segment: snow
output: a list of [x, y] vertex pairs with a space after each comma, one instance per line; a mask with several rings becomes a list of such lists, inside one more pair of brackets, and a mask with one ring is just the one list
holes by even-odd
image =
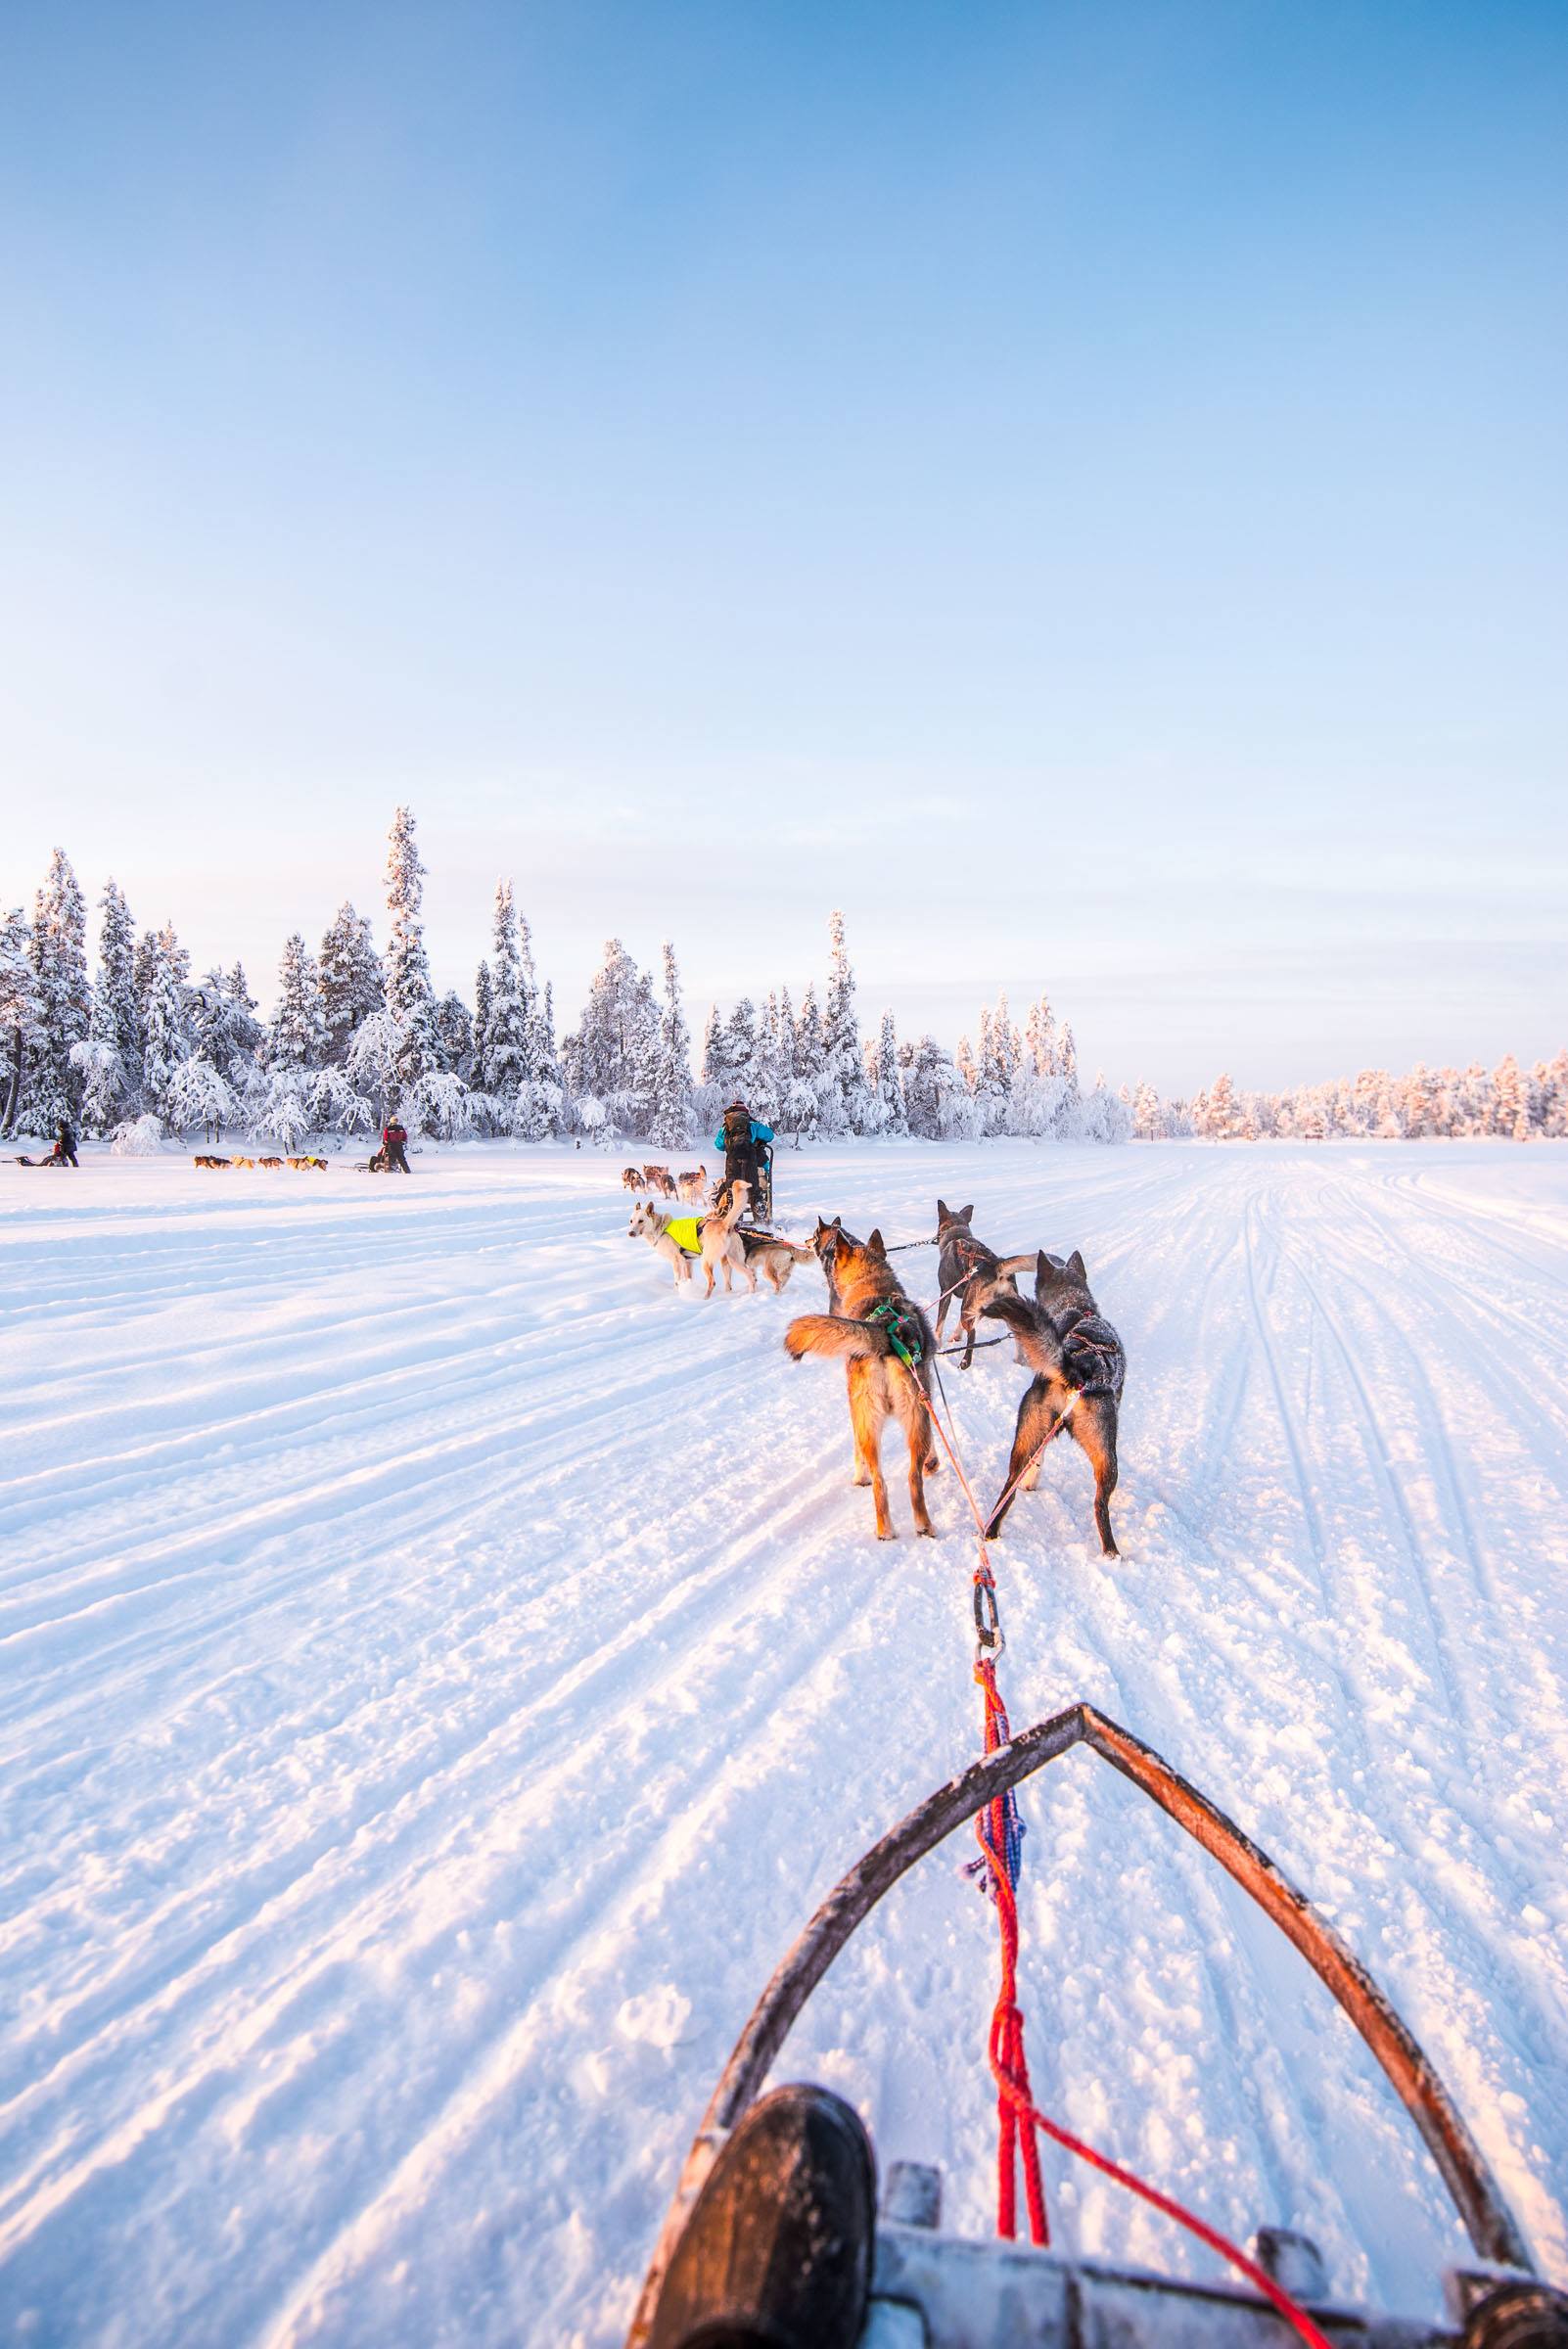
[[[783, 1357], [784, 1323], [823, 1299], [814, 1268], [778, 1298], [681, 1293], [627, 1224], [615, 1159], [501, 1146], [420, 1154], [408, 1182], [329, 1174], [197, 1174], [185, 1161], [85, 1154], [79, 1177], [0, 1169], [6, 1364], [0, 1566], [0, 2339], [99, 2345], [615, 2343], [705, 2097], [776, 1958], [843, 1868], [978, 1747], [966, 1519], [948, 1471], [931, 1482], [939, 1542], [912, 1541], [901, 1476], [891, 1480], [899, 1543], [876, 1544], [834, 1369]], [[778, 1204], [799, 1230], [817, 1208], [900, 1240], [931, 1231], [935, 1196], [977, 1201], [976, 1231], [1000, 1248], [1079, 1246], [1130, 1355], [1116, 1520], [1125, 1559], [1101, 1562], [1082, 1454], [1059, 1445], [995, 1550], [1014, 1725], [1089, 1697], [1187, 1773], [1314, 1897], [1395, 1999], [1451, 2085], [1549, 2274], [1568, 2276], [1568, 1152], [1447, 1142], [1371, 1146], [862, 1147], [779, 1156]], [[1239, 2234], [1269, 2219], [1315, 2234], [1337, 2289], [1425, 2313], [1463, 2241], [1416, 2136], [1327, 1995], [1209, 1862], [1091, 1756], [1075, 1754], [1024, 1790], [1023, 1981], [1036, 2092], [1071, 2125]], [[951, 2223], [986, 2232], [994, 2161], [982, 2044], [995, 1977], [993, 1915], [959, 1871], [970, 1845], [946, 1846], [888, 1900], [808, 2006], [782, 2062], [854, 2096], [890, 2159], [942, 2162]], [[1207, 2274], [1206, 2254], [1048, 2151], [1057, 2231], [1067, 2246]], [[1022, 1377], [1005, 1347], [945, 1369], [961, 1450], [986, 1494], [999, 1485]], [[934, 1252], [899, 1259], [929, 1300]]]

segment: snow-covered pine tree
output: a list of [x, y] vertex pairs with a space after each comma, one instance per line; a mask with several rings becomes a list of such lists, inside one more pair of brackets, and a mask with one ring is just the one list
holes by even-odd
[[488, 961], [482, 959], [477, 967], [474, 1023], [475, 1043], [474, 1066], [474, 1084], [481, 1090], [489, 1092], [488, 1068], [485, 1043], [491, 1015], [492, 991]]
[[942, 1140], [972, 1138], [975, 1130], [975, 1108], [972, 1094], [952, 1056], [928, 1033], [901, 1056], [904, 1093], [910, 1131], [923, 1138]]
[[287, 939], [280, 961], [277, 1003], [267, 1031], [266, 1063], [269, 1070], [317, 1070], [326, 1059], [327, 1036], [318, 967], [299, 932]]
[[318, 963], [320, 993], [326, 1039], [324, 1061], [339, 1066], [346, 1064], [352, 1036], [362, 1021], [385, 1007], [386, 991], [382, 965], [374, 947], [370, 924], [346, 899], [339, 908], [322, 939]]
[[756, 1088], [758, 1048], [757, 1011], [751, 997], [743, 995], [734, 1006], [724, 1031], [724, 1053], [729, 1072], [730, 1092], [726, 1099], [738, 1098], [751, 1105]]
[[1221, 1140], [1232, 1138], [1239, 1128], [1239, 1116], [1232, 1082], [1227, 1073], [1222, 1073], [1204, 1097], [1199, 1130], [1206, 1138]]
[[531, 1076], [529, 1026], [529, 1007], [520, 953], [511, 881], [498, 881], [495, 889], [489, 987], [489, 1012], [479, 1046], [485, 1089], [509, 1104]]
[[1081, 1092], [1075, 1037], [1071, 1024], [1064, 1024], [1060, 1032], [1057, 1056], [1059, 1072], [1064, 1079], [1068, 1100], [1075, 1103]]
[[788, 1078], [789, 1058], [777, 993], [769, 992], [759, 1018], [751, 1080], [752, 1089], [748, 1097], [754, 1112], [767, 1122], [777, 1124]]
[[224, 983], [225, 1022], [230, 1057], [224, 1073], [233, 1083], [239, 1081], [246, 1066], [255, 1064], [264, 1042], [264, 1031], [257, 1015], [257, 1003], [250, 991], [243, 965], [237, 960], [226, 975]]
[[58, 846], [53, 852], [46, 880], [35, 896], [30, 945], [42, 1030], [25, 1060], [25, 1114], [34, 1130], [49, 1133], [61, 1119], [77, 1116], [84, 1073], [71, 1060], [72, 1047], [87, 1040], [91, 1012], [91, 993], [87, 973], [85, 901], [67, 853]]
[[884, 1012], [875, 1050], [875, 1112], [879, 1130], [886, 1135], [898, 1137], [908, 1134], [909, 1128], [894, 1013], [890, 1007]]
[[42, 1048], [45, 1038], [42, 996], [32, 956], [30, 930], [22, 907], [16, 907], [0, 922], [0, 1047], [3, 1051], [3, 1101], [0, 1105], [0, 1133], [10, 1136], [22, 1112], [25, 1071], [34, 1054]]
[[176, 937], [170, 922], [154, 939], [146, 1014], [142, 1091], [147, 1111], [170, 1128], [170, 1093], [177, 1071], [191, 1055], [193, 1038], [186, 985], [189, 958]]
[[[474, 1045], [473, 1018], [461, 995], [454, 989], [442, 996], [437, 1006], [437, 1024], [442, 1073], [462, 1079], [466, 1087], [472, 1072]], [[442, 1117], [449, 1125], [452, 1112], [443, 1108]]]
[[[825, 1047], [824, 1062], [835, 1091], [841, 1123], [837, 1129], [855, 1133], [864, 1132], [870, 1107], [855, 1008], [855, 982], [848, 954], [843, 914], [837, 908], [829, 916], [829, 983], [823, 1018]], [[830, 1096], [827, 1115], [833, 1116]]]
[[99, 968], [86, 1042], [73, 1053], [83, 1079], [82, 1122], [87, 1132], [105, 1136], [134, 1109], [143, 1052], [139, 1013], [134, 987], [134, 930], [123, 895], [111, 877], [100, 901], [102, 912]]
[[1035, 1075], [1041, 1077], [1057, 1074], [1058, 1044], [1055, 1018], [1046, 994], [1042, 992], [1036, 1003], [1031, 1006], [1026, 1022], [1025, 1042], [1028, 1058]]
[[672, 943], [666, 941], [663, 947], [664, 998], [654, 1078], [652, 1111], [648, 1129], [650, 1142], [662, 1149], [683, 1148], [690, 1139], [692, 1111], [692, 1085], [689, 1034], [681, 1006], [678, 971]]
[[525, 912], [520, 908], [517, 913], [518, 957], [525, 1013], [528, 1075], [531, 1082], [557, 1082], [559, 1074], [555, 1064], [553, 1019], [545, 1014], [541, 1001], [530, 923]]
[[651, 1110], [651, 1089], [659, 1037], [659, 1023], [649, 979], [640, 971], [619, 939], [607, 941], [602, 961], [594, 977], [576, 1036], [568, 1039], [570, 1086], [576, 1096], [591, 1095], [603, 1104], [608, 1120], [620, 1133], [643, 1132]]
[[96, 1039], [114, 1045], [127, 1075], [140, 1069], [144, 1041], [135, 980], [135, 928], [124, 895], [111, 876], [102, 896], [99, 963], [90, 1035]]
[[1145, 1081], [1139, 1081], [1131, 1100], [1133, 1131], [1142, 1140], [1152, 1140], [1158, 1137], [1161, 1128], [1160, 1102], [1156, 1089]]
[[715, 1001], [711, 1006], [704, 1034], [702, 1053], [702, 1082], [724, 1097], [720, 1107], [725, 1106], [733, 1094], [733, 1072], [728, 1049], [725, 1026]]
[[801, 1009], [794, 1028], [792, 1068], [794, 1077], [813, 1085], [824, 1076], [826, 1047], [823, 1021], [819, 1011], [813, 983], [808, 983], [802, 1000]]
[[386, 873], [390, 925], [385, 974], [387, 1008], [397, 1024], [398, 1039], [394, 1073], [398, 1086], [411, 1090], [423, 1077], [438, 1069], [440, 1054], [434, 994], [423, 935], [422, 908], [425, 870], [415, 838], [416, 820], [407, 806], [397, 806], [391, 831]]
[[1505, 1054], [1493, 1073], [1493, 1130], [1499, 1135], [1510, 1138], [1525, 1138], [1528, 1133], [1528, 1087], [1514, 1054]]

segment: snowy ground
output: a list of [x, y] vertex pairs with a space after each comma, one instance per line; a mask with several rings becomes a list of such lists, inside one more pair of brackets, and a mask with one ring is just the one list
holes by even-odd
[[[786, 1318], [822, 1301], [814, 1270], [779, 1298], [678, 1298], [649, 1251], [628, 1241], [616, 1165], [580, 1155], [493, 1151], [421, 1156], [407, 1184], [330, 1174], [198, 1175], [184, 1163], [87, 1160], [78, 1178], [0, 1169], [6, 1438], [0, 1535], [0, 2340], [102, 2345], [615, 2343], [699, 2108], [775, 1958], [842, 1868], [978, 1746], [968, 1623], [972, 1543], [950, 1474], [934, 1479], [935, 1543], [874, 1541], [868, 1495], [853, 1490], [840, 1376], [780, 1352]], [[1568, 1150], [1442, 1144], [1370, 1148], [886, 1149], [780, 1158], [780, 1210], [920, 1235], [940, 1189], [999, 1245], [1079, 1246], [1130, 1354], [1115, 1569], [1092, 1546], [1083, 1456], [1060, 1446], [996, 1551], [1015, 1724], [1088, 1696], [1191, 1774], [1320, 1902], [1397, 2000], [1451, 2082], [1549, 2272], [1568, 2275]], [[1072, 2124], [1240, 2234], [1268, 2217], [1312, 2229], [1340, 2286], [1418, 2311], [1460, 2239], [1415, 2136], [1324, 1994], [1200, 1855], [1091, 1757], [1074, 1755], [1027, 1791], [1024, 1980], [1037, 2093]], [[955, 1868], [969, 1847], [940, 1853], [887, 1904], [808, 2009], [785, 2061], [856, 2098], [883, 2153], [943, 2161], [956, 2222], [987, 2229], [993, 2154], [982, 2049], [995, 1967], [992, 1914]], [[1205, 2256], [1052, 2154], [1047, 2167], [1064, 2239], [1195, 2272]], [[948, 1378], [962, 1449], [988, 1490], [998, 1484], [1021, 1375], [1001, 1348]], [[930, 1297], [934, 1254], [902, 1259]]]

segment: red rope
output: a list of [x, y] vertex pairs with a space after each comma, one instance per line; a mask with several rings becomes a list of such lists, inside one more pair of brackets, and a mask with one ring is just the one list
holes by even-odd
[[[1010, 2240], [1016, 2236], [1016, 2159], [1021, 2156], [1031, 2241], [1039, 2248], [1049, 2244], [1049, 2227], [1036, 2133], [1031, 2125], [1020, 2126], [1019, 2111], [1033, 2111], [1022, 2016], [1016, 1995], [1018, 1940], [1017, 1904], [1008, 1858], [1004, 1801], [998, 1797], [976, 1821], [976, 1834], [986, 1858], [996, 1904], [1001, 1953], [1001, 1977], [991, 2025], [990, 2058], [998, 2089], [998, 2234]], [[976, 1664], [975, 1677], [983, 1691], [985, 1710], [985, 1749], [988, 1755], [1009, 1740], [1010, 1732], [1005, 1709], [996, 1687], [993, 1665], [988, 1661]], [[989, 1815], [989, 1841], [980, 1821]]]
[[[995, 1898], [1001, 1950], [1001, 1980], [989, 2033], [989, 2060], [997, 2091], [998, 2118], [997, 2233], [1008, 2240], [1017, 2236], [1016, 2167], [1021, 2157], [1031, 2238], [1036, 2247], [1049, 2244], [1048, 2220], [1039, 2164], [1038, 2131], [1123, 2186], [1191, 2233], [1240, 2273], [1280, 2314], [1310, 2349], [1332, 2349], [1332, 2345], [1299, 2305], [1246, 2253], [1197, 2215], [1054, 2123], [1033, 2101], [1024, 2044], [1024, 2020], [1017, 2000], [1018, 1912], [1008, 1850], [1003, 1800], [998, 1797], [977, 1817], [976, 1831]], [[996, 1685], [994, 1662], [982, 1657], [974, 1668], [985, 1705], [985, 1752], [990, 1755], [1010, 1739], [1009, 1718]], [[930, 1414], [973, 1513], [979, 1534], [979, 1558], [973, 1582], [994, 1592], [984, 1519], [954, 1448], [934, 1406]], [[1043, 1443], [1006, 1488], [1009, 1494], [1028, 1471]], [[1054, 1425], [1043, 1442], [1057, 1433], [1065, 1418]]]
[[1031, 2133], [1038, 2129], [1063, 2147], [1123, 2186], [1184, 2228], [1229, 2263], [1267, 2298], [1312, 2349], [1332, 2349], [1332, 2344], [1283, 2288], [1232, 2241], [1185, 2207], [1060, 2127], [1021, 2096], [1004, 2068], [998, 2064], [993, 2049], [992, 2061], [999, 2097], [1014, 2106], [1017, 2119]]

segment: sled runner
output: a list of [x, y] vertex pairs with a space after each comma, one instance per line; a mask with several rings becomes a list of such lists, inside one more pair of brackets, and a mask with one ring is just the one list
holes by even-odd
[[[750, 2257], [766, 2292], [816, 2264], [797, 2246], [825, 2241], [826, 2258], [860, 2274], [859, 2349], [1260, 2349], [1291, 2339], [1363, 2349], [1545, 2349], [1568, 2340], [1568, 2300], [1538, 2280], [1525, 2239], [1460, 2112], [1408, 2029], [1337, 1932], [1249, 1838], [1147, 1745], [1084, 1702], [1009, 1739], [929, 1797], [857, 1863], [822, 1904], [774, 1972], [733, 2050], [692, 2142], [632, 2320], [626, 2349], [681, 2339], [694, 2276], [734, 2280]], [[878, 1902], [911, 1865], [971, 1819], [992, 1863], [1013, 1839], [1012, 1791], [1030, 1774], [1081, 1745], [1101, 1757], [1209, 1852], [1283, 1933], [1328, 1988], [1381, 2066], [1433, 2157], [1478, 2260], [1446, 2280], [1453, 2325], [1436, 2327], [1338, 2301], [1314, 2244], [1290, 2229], [1260, 2227], [1248, 2259], [1192, 2215], [1071, 2137], [1029, 2104], [1014, 2117], [1101, 2168], [1221, 2251], [1249, 2281], [1195, 2284], [1014, 2243], [962, 2240], [940, 2232], [941, 2173], [917, 2163], [894, 2163], [878, 2214], [835, 2136], [859, 2125], [828, 2092], [800, 2088], [755, 2101], [795, 2019], [836, 1956]], [[805, 2340], [800, 2314], [769, 2300], [757, 2337]], [[799, 2225], [814, 2178], [819, 2199], [815, 2234]], [[803, 2322], [820, 2326], [821, 2288]], [[771, 2251], [753, 2221], [777, 2226]]]

